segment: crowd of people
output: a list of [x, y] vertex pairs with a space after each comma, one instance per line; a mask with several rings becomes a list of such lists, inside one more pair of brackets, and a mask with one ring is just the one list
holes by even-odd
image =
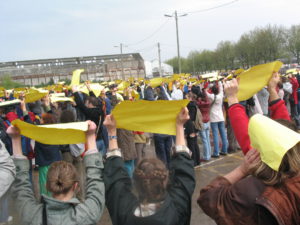
[[[241, 165], [228, 174], [214, 178], [211, 183], [200, 191], [198, 203], [204, 212], [219, 224], [300, 224], [300, 146], [298, 142], [289, 145], [278, 169], [272, 168], [261, 155], [261, 149], [253, 149], [248, 130], [249, 120], [253, 115], [260, 114], [270, 118], [288, 128], [290, 132], [297, 132], [300, 127], [300, 97], [298, 99], [300, 75], [298, 70], [298, 74], [288, 74], [284, 76], [274, 73], [266, 86], [256, 94], [246, 101], [239, 101], [237, 96], [239, 84], [237, 78], [195, 83], [188, 81], [173, 80], [170, 84], [162, 82], [156, 85], [142, 81], [134, 81], [120, 92], [117, 84], [110, 84], [97, 96], [88, 82], [84, 83], [90, 94], [83, 93], [77, 85], [62, 91], [65, 97], [73, 97], [75, 101], [53, 102], [50, 96], [56, 94], [54, 90], [36, 102], [26, 103], [26, 97], [24, 93], [19, 94], [20, 102], [13, 102], [14, 93], [5, 91], [1, 101], [8, 103], [0, 106], [1, 115], [0, 122], [0, 224], [8, 224], [12, 220], [9, 210], [9, 199], [13, 197], [13, 209], [20, 214], [20, 224], [97, 224], [106, 205], [114, 225], [135, 224], [190, 224], [192, 195], [196, 184], [194, 168], [215, 158], [242, 150], [246, 157]], [[170, 101], [188, 99], [189, 104], [178, 113], [176, 121], [176, 136], [171, 135], [118, 129], [112, 111], [120, 101], [137, 101], [141, 99], [151, 101], [163, 100]], [[35, 125], [88, 121], [85, 143], [62, 145], [51, 145], [37, 142], [21, 135], [19, 129], [11, 124], [16, 118]], [[154, 142], [153, 158], [147, 155], [147, 143]], [[34, 185], [33, 170], [38, 170], [39, 185]], [[268, 149], [276, 154], [277, 149]]]

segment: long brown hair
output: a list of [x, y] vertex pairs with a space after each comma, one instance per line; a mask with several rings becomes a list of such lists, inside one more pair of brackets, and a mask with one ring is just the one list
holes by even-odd
[[153, 158], [148, 159], [144, 159], [139, 162], [134, 172], [134, 176], [133, 176], [139, 199], [141, 203], [155, 203], [163, 201], [165, 199], [166, 191], [166, 186], [168, 179], [168, 171], [165, 165], [161, 160]]
[[[299, 175], [300, 171], [300, 142], [296, 145], [288, 150], [282, 160], [278, 171], [276, 171], [271, 168], [266, 164], [260, 160], [259, 162], [250, 169], [250, 174], [260, 179], [267, 185], [273, 186], [277, 186], [281, 184], [287, 179]], [[279, 119], [280, 120], [276, 120], [276, 121], [285, 126], [297, 132], [297, 126], [292, 122], [287, 120]]]

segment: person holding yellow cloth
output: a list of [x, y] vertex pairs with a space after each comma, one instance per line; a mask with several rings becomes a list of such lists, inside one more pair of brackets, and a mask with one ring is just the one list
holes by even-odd
[[238, 140], [245, 154], [245, 159], [241, 165], [226, 175], [217, 177], [206, 187], [201, 190], [198, 203], [205, 213], [215, 220], [217, 224], [252, 224], [250, 225], [263, 224], [273, 225], [277, 224], [294, 225], [299, 224], [300, 218], [300, 135], [297, 131], [296, 125], [290, 121], [284, 103], [277, 94], [276, 87], [279, 80], [279, 75], [275, 72], [269, 83], [268, 90], [270, 93], [270, 104], [271, 117], [278, 120], [276, 121], [272, 120], [267, 117], [258, 114], [254, 116], [249, 120], [243, 107], [239, 103], [237, 95], [239, 85], [236, 79], [224, 83], [225, 92], [230, 106], [229, 111], [229, 117]]

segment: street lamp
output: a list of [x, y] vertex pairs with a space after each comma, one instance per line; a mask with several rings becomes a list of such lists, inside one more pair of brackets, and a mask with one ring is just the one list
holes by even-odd
[[123, 65], [123, 47], [129, 47], [123, 44], [121, 42], [119, 46], [115, 46], [113, 47], [120, 48], [120, 56], [121, 60], [122, 74], [122, 78], [125, 82], [124, 66]]
[[181, 72], [181, 62], [180, 55], [179, 40], [178, 24], [178, 17], [183, 17], [188, 15], [187, 13], [180, 15], [177, 14], [177, 11], [175, 11], [174, 15], [171, 15], [166, 14], [163, 16], [168, 17], [172, 17], [174, 16], [176, 25], [176, 29], [177, 45], [177, 51], [178, 61], [179, 71], [179, 75]]

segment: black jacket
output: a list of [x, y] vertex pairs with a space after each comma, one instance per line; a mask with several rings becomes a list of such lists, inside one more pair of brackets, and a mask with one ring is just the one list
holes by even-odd
[[186, 122], [184, 126], [185, 128], [185, 135], [189, 136], [192, 133], [196, 133], [199, 131], [197, 130], [196, 129], [194, 123], [196, 119], [197, 111], [197, 107], [198, 107], [195, 101], [190, 101], [187, 107], [189, 111], [189, 113], [190, 119]]
[[111, 157], [107, 159], [104, 169], [104, 179], [106, 195], [106, 205], [109, 211], [113, 225], [186, 225], [190, 224], [191, 208], [191, 200], [195, 185], [194, 171], [193, 167], [194, 163], [187, 153], [180, 153], [173, 156], [170, 165], [170, 184], [168, 189], [168, 193], [161, 207], [153, 215], [145, 217], [137, 217], [133, 214], [139, 203], [137, 198], [132, 191], [132, 182], [125, 168], [122, 158], [118, 157]]
[[[86, 107], [80, 96], [78, 92], [76, 92], [74, 93], [75, 101], [77, 106], [85, 116], [86, 118], [86, 120], [90, 120], [94, 122], [96, 125], [96, 126], [100, 125], [99, 131], [97, 135], [97, 140], [102, 139], [102, 129], [104, 118], [104, 113], [101, 107], [91, 108]], [[91, 96], [93, 96], [93, 92], [90, 92]], [[99, 122], [100, 119], [100, 124]]]
[[50, 145], [44, 144], [37, 142], [35, 142], [35, 148], [34, 146], [35, 156], [35, 163], [40, 166], [48, 166], [53, 162], [62, 160], [59, 145]]

